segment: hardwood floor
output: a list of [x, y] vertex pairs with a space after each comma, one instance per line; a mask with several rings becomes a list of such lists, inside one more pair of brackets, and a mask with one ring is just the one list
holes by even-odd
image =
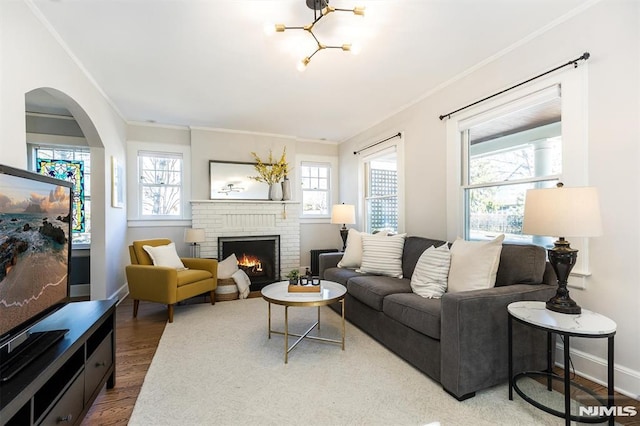
[[[121, 302], [117, 309], [116, 318], [116, 385], [114, 389], [107, 390], [103, 389], [85, 418], [82, 424], [86, 426], [103, 425], [126, 425], [130, 417], [145, 376], [155, 352], [167, 321], [167, 310], [166, 306], [154, 303], [141, 302], [137, 319], [132, 318], [133, 302], [127, 298]], [[625, 425], [640, 426], [640, 402], [623, 397], [625, 402], [633, 403], [639, 414], [633, 417], [617, 417], [616, 422]], [[576, 381], [598, 393], [606, 395], [606, 388], [577, 376]], [[189, 303], [210, 303], [204, 298], [194, 298]], [[256, 297], [260, 293], [250, 295]]]
[[82, 425], [126, 425], [130, 417], [145, 376], [155, 352], [167, 321], [167, 307], [161, 304], [140, 302], [137, 320], [132, 317], [133, 302], [127, 298], [121, 302], [117, 309], [116, 316], [116, 386], [109, 390], [103, 389], [84, 419]]

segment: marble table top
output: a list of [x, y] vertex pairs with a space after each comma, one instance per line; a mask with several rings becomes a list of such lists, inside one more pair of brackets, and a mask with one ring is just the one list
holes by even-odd
[[329, 302], [337, 300], [345, 295], [346, 291], [346, 287], [342, 286], [341, 284], [326, 280], [321, 280], [320, 285], [320, 292], [311, 292], [307, 293], [301, 292], [288, 292], [288, 281], [283, 281], [268, 285], [261, 290], [262, 297], [275, 302], [280, 301], [286, 304], [322, 302], [326, 301]]
[[564, 314], [546, 309], [545, 302], [535, 301], [521, 301], [509, 304], [507, 308], [509, 313], [514, 317], [526, 322], [543, 328], [565, 333], [585, 335], [592, 335], [596, 337], [599, 335], [606, 335], [615, 333], [617, 325], [614, 321], [600, 314], [587, 310], [583, 308], [581, 314]]

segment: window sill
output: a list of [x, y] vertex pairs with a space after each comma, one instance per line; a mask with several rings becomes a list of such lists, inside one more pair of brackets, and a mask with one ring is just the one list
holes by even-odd
[[141, 227], [190, 227], [192, 223], [191, 219], [186, 219], [180, 218], [182, 219], [131, 219], [127, 221], [127, 225], [132, 228]]
[[301, 224], [330, 224], [330, 218], [329, 216], [325, 217], [311, 217], [299, 216], [299, 220]]
[[72, 257], [80, 257], [89, 256], [90, 252], [90, 245], [88, 244], [73, 244], [72, 247]]

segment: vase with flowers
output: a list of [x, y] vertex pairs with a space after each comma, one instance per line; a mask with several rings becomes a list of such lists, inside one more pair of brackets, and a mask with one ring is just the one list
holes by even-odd
[[269, 155], [266, 163], [254, 152], [250, 152], [256, 161], [255, 168], [258, 173], [258, 176], [251, 176], [250, 178], [259, 182], [263, 182], [269, 185], [269, 200], [279, 201], [283, 199], [283, 189], [280, 181], [287, 176], [288, 170], [288, 164], [286, 160], [286, 146], [279, 160], [276, 161], [271, 150], [269, 151]]

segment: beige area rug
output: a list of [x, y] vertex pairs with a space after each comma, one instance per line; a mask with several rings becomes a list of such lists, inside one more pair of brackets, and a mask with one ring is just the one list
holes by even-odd
[[[267, 303], [260, 298], [215, 303], [214, 307], [206, 304], [176, 307], [174, 323], [167, 325], [143, 385], [130, 420], [130, 425], [424, 425], [437, 422], [444, 425], [561, 425], [564, 421], [534, 408], [516, 396], [509, 402], [506, 384], [480, 392], [473, 398], [460, 403], [445, 392], [440, 385], [405, 362], [347, 321], [345, 352], [337, 345], [304, 340], [289, 354], [289, 364], [283, 364], [284, 336], [275, 335], [267, 339]], [[289, 308], [290, 332], [303, 332], [314, 320], [317, 308]], [[323, 306], [321, 336], [336, 339], [340, 334], [340, 316]], [[272, 304], [273, 328], [282, 329], [285, 308]]]

